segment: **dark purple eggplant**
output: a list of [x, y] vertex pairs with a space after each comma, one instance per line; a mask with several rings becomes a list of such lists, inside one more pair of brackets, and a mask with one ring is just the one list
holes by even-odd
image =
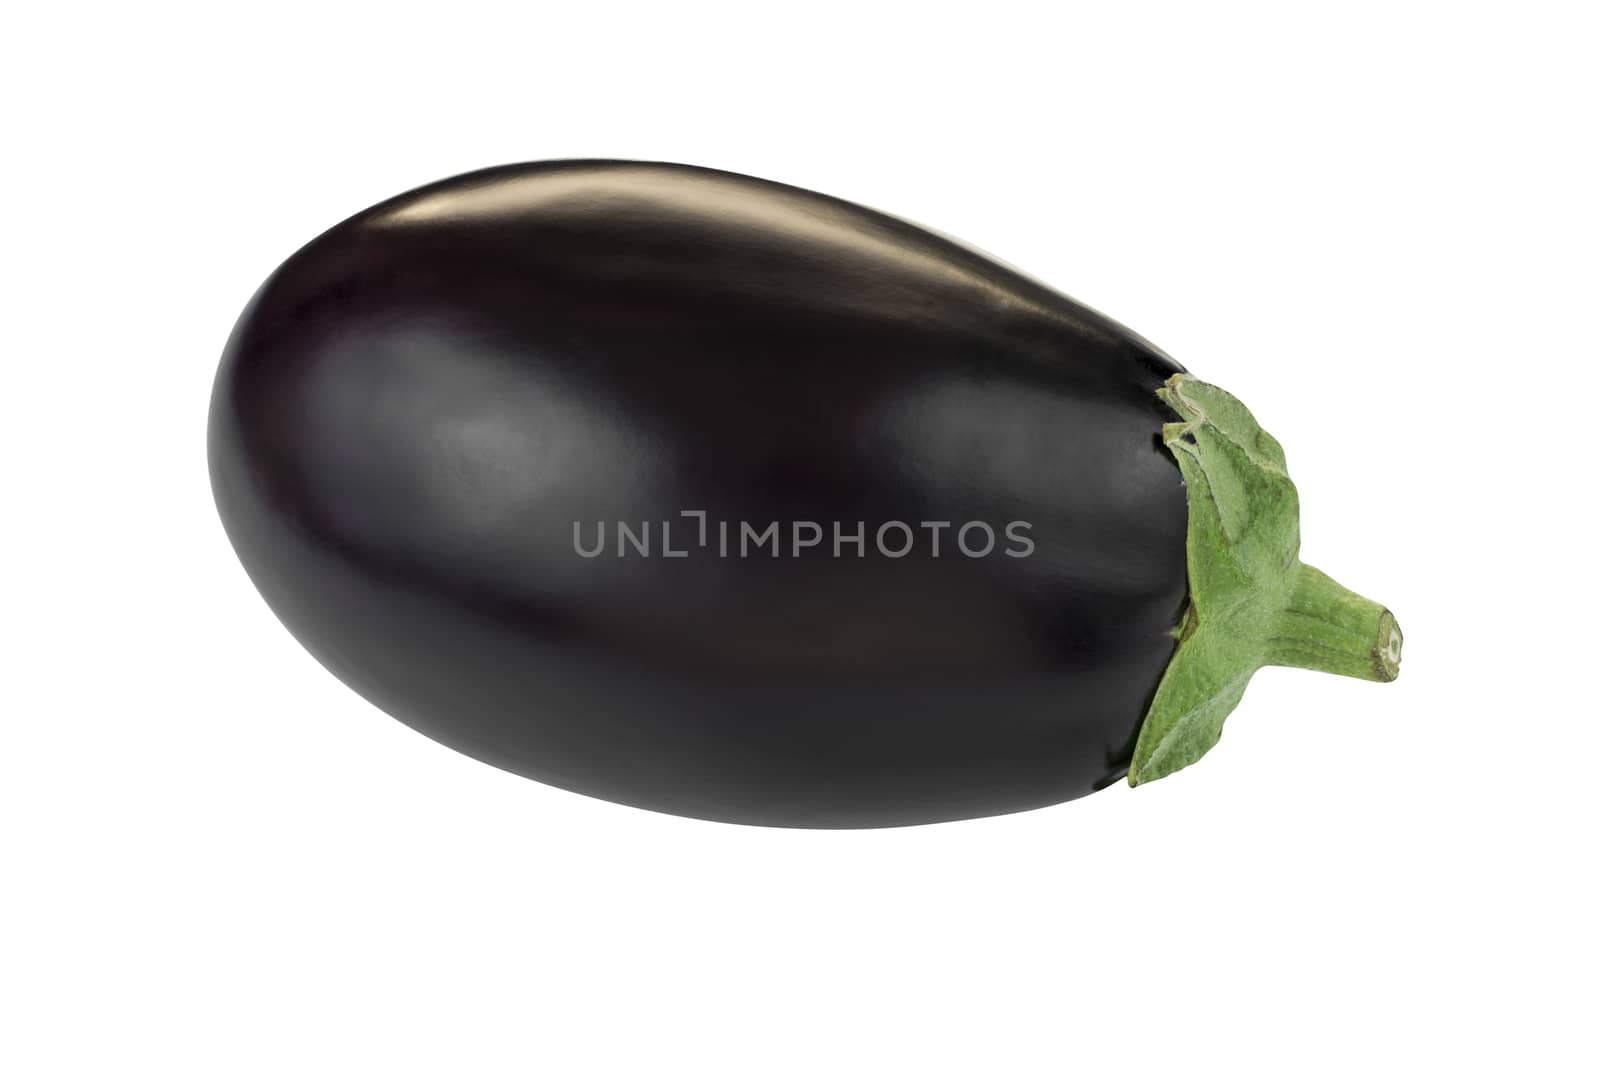
[[712, 170], [654, 163], [565, 161], [496, 168], [414, 190], [354, 216], [299, 250], [267, 280], [239, 319], [218, 371], [208, 429], [211, 476], [220, 516], [246, 571], [287, 628], [335, 675], [404, 724], [477, 759], [556, 786], [627, 804], [714, 820], [810, 827], [883, 826], [986, 816], [1069, 800], [1127, 775], [1136, 783], [1172, 772], [1205, 752], [1257, 667], [1278, 662], [1386, 680], [1398, 669], [1399, 633], [1389, 613], [1298, 562], [1298, 507], [1278, 446], [1237, 403], [1122, 326], [980, 253], [903, 220], [801, 189]]

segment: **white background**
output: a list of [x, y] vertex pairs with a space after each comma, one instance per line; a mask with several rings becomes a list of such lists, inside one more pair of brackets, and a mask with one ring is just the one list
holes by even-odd
[[[10, 1065], [589, 1065], [1596, 1064], [1596, 611], [1595, 464], [1597, 36], [1587, 4], [1070, 5], [448, 4], [26, 5], [5, 29], [0, 452], [5, 464], [0, 1061]], [[1391, 687], [1277, 669], [1258, 676], [1215, 752], [1172, 779], [1019, 816], [895, 831], [827, 833], [716, 826], [591, 801], [477, 765], [401, 727], [334, 682], [278, 625], [237, 566], [210, 504], [202, 434], [212, 371], [233, 319], [264, 274], [302, 242], [371, 201], [479, 165], [564, 155], [699, 162], [816, 188], [911, 217], [981, 246], [1128, 324], [1247, 402], [1284, 444], [1304, 498], [1305, 558], [1394, 609], [1408, 637], [1403, 677]]]

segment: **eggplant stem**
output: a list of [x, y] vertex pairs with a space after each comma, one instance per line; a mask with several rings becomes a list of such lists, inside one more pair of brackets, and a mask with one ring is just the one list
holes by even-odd
[[1393, 681], [1399, 672], [1402, 635], [1393, 615], [1383, 606], [1352, 592], [1298, 558], [1300, 542], [1298, 491], [1288, 475], [1282, 448], [1233, 395], [1183, 373], [1171, 377], [1157, 394], [1182, 420], [1164, 425], [1161, 439], [1177, 460], [1188, 497], [1187, 560], [1190, 599], [1174, 654], [1160, 681], [1135, 743], [1128, 779], [1134, 785], [1160, 778], [1199, 760], [1219, 739], [1224, 721], [1239, 702], [1251, 677], [1264, 665], [1293, 666], [1381, 682]]
[[1269, 664], [1297, 667], [1379, 682], [1393, 681], [1398, 674], [1403, 636], [1394, 617], [1386, 608], [1343, 587], [1320, 570], [1302, 563], [1288, 603], [1280, 613], [1268, 641]]

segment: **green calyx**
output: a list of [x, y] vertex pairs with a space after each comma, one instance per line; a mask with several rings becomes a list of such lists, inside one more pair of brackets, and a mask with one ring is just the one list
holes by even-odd
[[1402, 638], [1393, 615], [1382, 606], [1349, 591], [1318, 570], [1299, 561], [1299, 496], [1287, 473], [1281, 447], [1233, 395], [1185, 374], [1176, 374], [1157, 393], [1181, 419], [1163, 426], [1163, 442], [1177, 459], [1188, 495], [1187, 556], [1190, 599], [1177, 633], [1178, 646], [1161, 679], [1135, 745], [1128, 781], [1134, 786], [1166, 776], [1196, 761], [1218, 742], [1225, 718], [1237, 706], [1252, 675], [1264, 665], [1296, 666], [1387, 683], [1398, 675]]

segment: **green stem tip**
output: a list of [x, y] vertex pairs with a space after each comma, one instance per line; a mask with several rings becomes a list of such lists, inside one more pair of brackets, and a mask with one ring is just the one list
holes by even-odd
[[1163, 427], [1163, 441], [1178, 462], [1189, 495], [1187, 545], [1190, 599], [1173, 657], [1161, 679], [1135, 744], [1128, 780], [1135, 785], [1163, 777], [1199, 759], [1219, 738], [1224, 720], [1236, 706], [1254, 672], [1267, 665], [1300, 667], [1380, 682], [1393, 681], [1398, 674], [1403, 636], [1388, 609], [1348, 590], [1316, 568], [1299, 562], [1299, 495], [1287, 473], [1282, 449], [1235, 397], [1188, 375], [1179, 373], [1157, 393], [1181, 418]]
[[1316, 568], [1301, 562], [1288, 604], [1282, 610], [1268, 641], [1270, 664], [1310, 669], [1378, 682], [1392, 682], [1398, 675], [1402, 636], [1394, 617], [1386, 608], [1345, 588]]

